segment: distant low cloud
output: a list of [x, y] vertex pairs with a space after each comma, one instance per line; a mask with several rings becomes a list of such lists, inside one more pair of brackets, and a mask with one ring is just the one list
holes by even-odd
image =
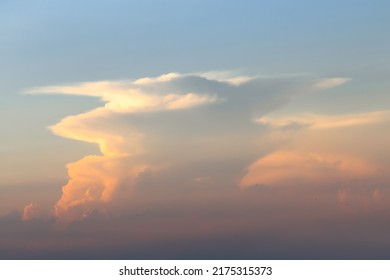
[[373, 184], [369, 183], [363, 186], [357, 186], [342, 188], [338, 191], [337, 197], [339, 206], [343, 211], [344, 214], [349, 215], [355, 216], [370, 212], [383, 213], [388, 212], [390, 208], [389, 204], [390, 192], [387, 186], [380, 186]]
[[26, 221], [33, 220], [31, 219], [37, 218], [41, 218], [41, 210], [38, 204], [32, 202], [24, 207], [23, 214], [23, 220]]
[[31, 94], [58, 94], [91, 96], [100, 98], [105, 105], [81, 114], [66, 117], [50, 128], [54, 133], [63, 137], [98, 144], [102, 155], [90, 155], [76, 162], [68, 164], [69, 181], [63, 188], [61, 197], [55, 207], [56, 216], [61, 221], [71, 221], [84, 219], [96, 210], [104, 214], [120, 207], [127, 207], [135, 200], [134, 191], [141, 187], [163, 193], [168, 189], [182, 190], [195, 185], [205, 185], [215, 188], [237, 186], [247, 166], [263, 155], [270, 152], [269, 148], [259, 146], [259, 139], [265, 132], [264, 127], [254, 121], [287, 104], [292, 98], [337, 86], [347, 82], [347, 78], [330, 78], [314, 79], [304, 76], [285, 76], [277, 77], [255, 76], [238, 76], [228, 72], [209, 72], [205, 73], [187, 74], [172, 73], [156, 77], [125, 81], [104, 81], [34, 88], [27, 92]]

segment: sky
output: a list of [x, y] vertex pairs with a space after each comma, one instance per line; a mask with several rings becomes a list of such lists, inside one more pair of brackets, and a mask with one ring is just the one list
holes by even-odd
[[1, 134], [0, 157], [0, 259], [389, 259], [390, 177], [390, 67], [389, 2], [384, 0], [274, 1], [168, 0], [7, 1], [0, 2], [0, 122]]

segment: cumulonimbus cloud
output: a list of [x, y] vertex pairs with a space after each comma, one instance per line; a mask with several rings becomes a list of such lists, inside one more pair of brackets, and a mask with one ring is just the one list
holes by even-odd
[[238, 183], [246, 167], [267, 151], [258, 146], [258, 138], [263, 134], [262, 129], [255, 120], [287, 104], [291, 98], [341, 85], [349, 80], [345, 78], [311, 79], [303, 76], [265, 77], [255, 77], [239, 76], [227, 73], [209, 72], [210, 73], [187, 74], [172, 73], [153, 78], [144, 78], [131, 81], [105, 81], [43, 87], [28, 90], [32, 94], [56, 94], [79, 95], [98, 97], [104, 102], [103, 106], [81, 114], [66, 117], [50, 128], [54, 133], [63, 137], [98, 144], [102, 155], [88, 156], [76, 162], [68, 164], [69, 182], [62, 188], [62, 195], [56, 205], [56, 215], [59, 220], [74, 220], [83, 219], [95, 210], [107, 211], [122, 201], [130, 202], [134, 187], [144, 184], [146, 175], [153, 177], [148, 183], [180, 188], [192, 182], [201, 182], [196, 178], [207, 178], [208, 184], [219, 185], [234, 185]]

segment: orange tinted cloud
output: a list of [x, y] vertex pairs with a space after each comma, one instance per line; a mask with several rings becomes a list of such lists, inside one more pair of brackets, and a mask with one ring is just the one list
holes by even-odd
[[387, 187], [387, 185], [383, 186], [376, 184], [370, 184], [363, 186], [357, 186], [343, 188], [339, 190], [337, 195], [337, 199], [339, 206], [345, 214], [350, 215], [359, 215], [363, 213], [372, 212], [372, 211], [382, 213], [389, 210], [389, 206], [390, 192]]
[[87, 217], [93, 209], [105, 209], [113, 199], [117, 199], [125, 196], [130, 200], [132, 193], [131, 187], [139, 174], [145, 170], [146, 166], [134, 161], [131, 157], [125, 156], [88, 156], [76, 162], [67, 165], [69, 180], [67, 184], [62, 188], [62, 195], [55, 207], [55, 215], [65, 221], [77, 220]]
[[190, 182], [200, 184], [234, 185], [247, 164], [263, 151], [255, 151], [258, 128], [253, 122], [253, 115], [263, 115], [284, 105], [293, 97], [301, 94], [314, 92], [344, 83], [348, 79], [336, 78], [317, 80], [288, 77], [273, 78], [236, 76], [225, 73], [210, 72], [202, 74], [191, 74], [185, 75], [172, 73], [153, 78], [144, 78], [133, 81], [104, 81], [62, 86], [53, 86], [33, 89], [28, 92], [42, 94], [55, 93], [98, 97], [105, 102], [104, 106], [78, 115], [69, 116], [52, 126], [51, 130], [57, 135], [76, 140], [97, 144], [101, 152], [99, 156], [89, 156], [68, 165], [69, 182], [62, 188], [62, 195], [54, 207], [58, 220], [67, 221], [84, 219], [95, 210], [106, 212], [116, 207], [119, 201], [124, 198], [129, 201], [138, 178], [147, 170], [157, 170], [162, 165], [170, 166], [169, 171], [160, 178], [154, 178], [155, 182], [165, 181], [167, 185], [182, 186]]
[[22, 217], [24, 221], [28, 221], [33, 219], [36, 218], [40, 218], [41, 216], [41, 212], [40, 208], [38, 204], [32, 202], [24, 207], [23, 212], [23, 217]]
[[375, 112], [329, 116], [310, 114], [305, 114], [294, 116], [279, 117], [275, 116], [264, 116], [256, 121], [266, 126], [270, 129], [262, 141], [266, 144], [280, 138], [283, 146], [283, 151], [278, 150], [258, 160], [248, 167], [248, 171], [241, 183], [242, 187], [247, 187], [258, 184], [273, 186], [306, 185], [335, 185], [342, 186], [356, 184], [356, 180], [362, 180], [366, 178], [387, 180], [385, 175], [379, 170], [386, 169], [389, 163], [384, 160], [382, 155], [389, 151], [389, 145], [383, 141], [389, 137], [389, 133], [382, 128], [390, 122], [390, 111], [377, 111]]
[[278, 151], [262, 158], [249, 166], [247, 174], [243, 178], [240, 185], [245, 188], [256, 185], [277, 186], [286, 186], [313, 185], [313, 187], [320, 185], [334, 185], [336, 184], [341, 186], [348, 183], [353, 180], [368, 178], [375, 175], [375, 167], [364, 161], [358, 158], [342, 155], [332, 155], [328, 154], [312, 153], [304, 151]]

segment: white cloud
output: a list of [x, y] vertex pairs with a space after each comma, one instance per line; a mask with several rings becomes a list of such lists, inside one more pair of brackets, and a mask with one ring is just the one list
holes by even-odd
[[338, 77], [334, 78], [326, 79], [320, 79], [315, 82], [314, 87], [315, 87], [321, 90], [332, 88], [343, 84], [351, 80], [350, 78]]

